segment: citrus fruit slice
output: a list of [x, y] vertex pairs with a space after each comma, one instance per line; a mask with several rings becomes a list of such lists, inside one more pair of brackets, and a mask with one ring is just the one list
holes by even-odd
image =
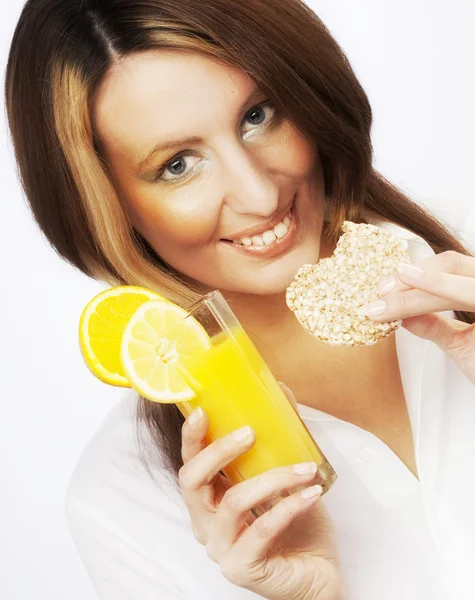
[[123, 368], [131, 384], [138, 392], [149, 400], [161, 403], [173, 403], [189, 400], [195, 396], [193, 389], [189, 387], [183, 375], [190, 360], [203, 354], [212, 344], [206, 331], [198, 321], [179, 306], [158, 300], [152, 300], [140, 306], [132, 316], [126, 326], [123, 333], [120, 354]]
[[160, 295], [148, 289], [136, 286], [117, 286], [105, 290], [94, 297], [86, 306], [81, 315], [79, 325], [79, 344], [84, 361], [93, 374], [103, 382], [120, 387], [132, 387], [123, 371], [120, 360], [120, 345], [123, 331], [130, 317], [140, 305], [152, 299], [160, 299], [167, 303]]

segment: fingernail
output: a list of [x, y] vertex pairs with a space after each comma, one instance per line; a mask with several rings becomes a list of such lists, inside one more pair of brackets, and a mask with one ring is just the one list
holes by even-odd
[[317, 466], [315, 462], [311, 461], [312, 462], [306, 462], [298, 464], [295, 464], [293, 467], [294, 472], [301, 475], [312, 473], [316, 473], [317, 469]]
[[301, 494], [304, 498], [308, 499], [322, 494], [322, 487], [319, 485], [315, 485], [302, 490]]
[[367, 316], [378, 316], [383, 314], [386, 310], [386, 302], [381, 299], [376, 301], [365, 306], [364, 310]]
[[381, 294], [385, 294], [396, 288], [397, 282], [397, 281], [396, 277], [392, 276], [392, 277], [382, 280], [378, 285], [378, 290]]
[[198, 407], [189, 415], [188, 420], [189, 424], [193, 425], [195, 424], [203, 417], [204, 413], [201, 407]]
[[279, 381], [278, 382], [279, 384], [282, 389], [287, 396], [290, 396], [291, 399], [295, 400], [295, 396], [292, 390], [286, 385], [283, 382]]
[[411, 279], [417, 279], [421, 278], [424, 272], [423, 270], [413, 265], [402, 263], [397, 266], [398, 272], [404, 276]]
[[242, 428], [233, 432], [232, 434], [232, 438], [236, 441], [241, 443], [245, 443], [251, 441], [252, 437], [252, 430], [250, 426], [246, 426]]

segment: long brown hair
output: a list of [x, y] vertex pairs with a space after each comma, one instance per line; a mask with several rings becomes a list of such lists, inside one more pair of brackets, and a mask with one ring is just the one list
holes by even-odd
[[[95, 133], [91, 108], [96, 91], [111, 67], [131, 53], [164, 48], [201, 53], [247, 72], [260, 86], [277, 108], [316, 145], [323, 165], [330, 237], [337, 240], [343, 220], [362, 221], [367, 210], [414, 232], [428, 242], [436, 254], [448, 250], [470, 254], [437, 219], [398, 190], [372, 167], [371, 123], [372, 114], [368, 99], [341, 48], [314, 12], [300, 0], [208, 0], [204, 3], [193, 0], [29, 0], [23, 9], [12, 40], [6, 75], [6, 106], [20, 179], [36, 222], [59, 255], [88, 276], [111, 285], [136, 285], [151, 288], [183, 306], [196, 299], [198, 291], [184, 284], [179, 275], [157, 255], [144, 238], [133, 229], [112, 182]], [[168, 470], [176, 478], [181, 464], [181, 428], [184, 418], [174, 405], [161, 405], [139, 398], [138, 422], [145, 422]], [[468, 324], [475, 321], [474, 313], [458, 311], [455, 316]]]

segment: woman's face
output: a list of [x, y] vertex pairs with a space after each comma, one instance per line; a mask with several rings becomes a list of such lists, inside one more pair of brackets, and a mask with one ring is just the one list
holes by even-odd
[[300, 266], [318, 261], [324, 210], [324, 181], [318, 153], [304, 136], [282, 117], [246, 73], [223, 65], [197, 53], [154, 51], [132, 55], [111, 71], [99, 91], [94, 108], [95, 125], [116, 183], [125, 202], [134, 227], [167, 263], [190, 280], [202, 283], [202, 287], [249, 294], [275, 294], [284, 291]]

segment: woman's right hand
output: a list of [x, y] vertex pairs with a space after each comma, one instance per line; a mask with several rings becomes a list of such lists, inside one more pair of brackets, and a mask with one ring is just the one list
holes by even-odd
[[[207, 445], [205, 437], [210, 422], [204, 411], [196, 421], [190, 415], [182, 427], [182, 456], [184, 463], [178, 475], [184, 501], [190, 514], [193, 534], [206, 549], [208, 556], [220, 566], [222, 574], [232, 583], [252, 591], [269, 600], [343, 600], [344, 594], [334, 537], [329, 516], [318, 495], [308, 499], [295, 489], [304, 485], [309, 490], [315, 482], [315, 473], [299, 474], [291, 466], [273, 469], [233, 486], [219, 472], [234, 459], [251, 448], [256, 440], [252, 428], [249, 439], [239, 438], [240, 429]], [[263, 515], [256, 518], [250, 510], [259, 505], [267, 509]], [[295, 492], [276, 503], [271, 500], [287, 490]]]

